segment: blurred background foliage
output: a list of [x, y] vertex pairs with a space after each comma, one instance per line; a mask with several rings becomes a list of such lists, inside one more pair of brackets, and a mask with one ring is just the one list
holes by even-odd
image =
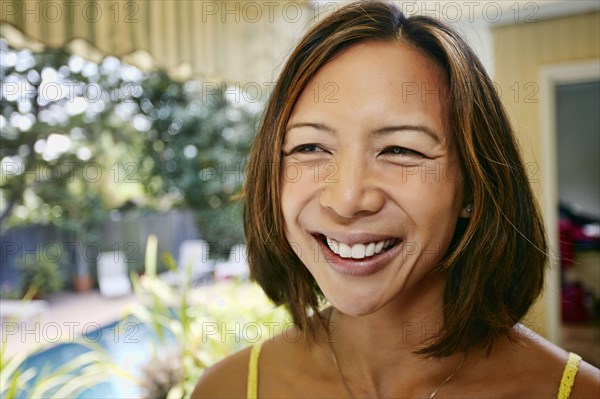
[[[228, 280], [205, 286], [201, 290], [193, 289], [191, 282], [191, 264], [182, 267], [187, 278], [181, 279], [172, 287], [157, 275], [158, 263], [157, 237], [149, 236], [143, 274], [139, 276], [132, 274], [132, 282], [138, 301], [132, 303], [124, 309], [123, 318], [113, 330], [101, 332], [91, 332], [91, 337], [80, 337], [74, 341], [67, 339], [57, 345], [63, 353], [69, 353], [68, 362], [62, 357], [49, 354], [58, 349], [42, 345], [37, 348], [10, 356], [4, 341], [0, 342], [0, 397], [10, 399], [37, 397], [60, 399], [64, 398], [135, 397], [152, 399], [165, 398], [190, 398], [196, 384], [206, 369], [228, 355], [261, 341], [269, 340], [284, 332], [286, 339], [294, 341], [299, 338], [292, 322], [284, 307], [274, 305], [257, 284], [244, 281]], [[164, 252], [160, 260], [172, 270], [179, 268], [170, 254]], [[129, 336], [133, 324], [136, 334]], [[47, 361], [53, 367], [45, 367]]]
[[62, 50], [49, 50], [39, 53], [11, 48], [5, 40], [0, 38], [0, 77], [1, 81], [0, 112], [0, 222], [4, 228], [28, 224], [51, 224], [75, 233], [83, 242], [97, 240], [98, 225], [116, 212], [132, 210], [165, 211], [176, 208], [193, 208], [201, 235], [218, 251], [226, 253], [233, 244], [243, 241], [240, 205], [231, 199], [241, 188], [247, 151], [263, 106], [260, 102], [250, 103], [224, 83], [194, 81], [180, 82], [172, 80], [162, 71], [142, 71], [108, 55], [99, 65]]

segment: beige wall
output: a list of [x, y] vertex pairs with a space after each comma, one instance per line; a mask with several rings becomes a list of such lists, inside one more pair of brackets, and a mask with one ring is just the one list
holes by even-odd
[[[533, 187], [543, 209], [553, 209], [543, 194], [547, 191], [547, 186], [556, 187], [553, 175], [543, 172], [552, 169], [543, 164], [544, 156], [545, 141], [556, 139], [550, 134], [541, 130], [541, 113], [544, 99], [540, 95], [540, 75], [542, 68], [552, 65], [597, 60], [600, 56], [600, 12], [593, 12], [584, 14], [526, 23], [502, 26], [493, 29], [495, 68], [494, 80], [497, 84], [521, 145]], [[557, 310], [547, 308], [558, 305], [559, 289], [554, 268], [554, 279], [549, 279], [550, 284], [545, 288], [545, 294], [531, 312], [529, 324], [544, 335], [556, 338], [556, 331], [552, 332], [552, 325], [550, 313]], [[548, 301], [548, 296], [555, 296], [554, 301]]]
[[[539, 78], [540, 68], [547, 65], [596, 59], [600, 56], [600, 12], [586, 14], [535, 22], [504, 26], [494, 29], [493, 34], [495, 50], [495, 80], [501, 90], [504, 103], [507, 108], [528, 161], [540, 161], [541, 142], [544, 138], [540, 133], [539, 96]], [[534, 184], [535, 190], [540, 189]]]

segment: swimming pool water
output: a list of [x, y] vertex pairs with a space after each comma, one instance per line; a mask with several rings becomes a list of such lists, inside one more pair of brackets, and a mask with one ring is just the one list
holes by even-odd
[[[121, 322], [122, 329], [119, 329], [119, 320], [87, 334], [82, 337], [84, 341], [97, 343], [104, 348], [116, 364], [125, 370], [139, 377], [144, 366], [150, 362], [152, 358], [153, 348], [160, 347], [157, 335], [144, 324], [131, 319], [127, 319]], [[52, 371], [65, 364], [78, 355], [91, 350], [87, 347], [76, 343], [62, 343], [34, 354], [27, 358], [22, 366], [22, 371], [33, 367], [38, 373], [30, 383], [31, 387], [39, 377], [42, 370]], [[108, 369], [106, 381], [82, 392], [78, 397], [79, 399], [118, 398], [126, 398], [139, 397], [141, 393], [140, 389], [135, 382], [113, 374]], [[174, 339], [167, 331], [165, 351], [173, 345]], [[29, 398], [29, 391], [25, 391], [17, 397], [24, 399]]]

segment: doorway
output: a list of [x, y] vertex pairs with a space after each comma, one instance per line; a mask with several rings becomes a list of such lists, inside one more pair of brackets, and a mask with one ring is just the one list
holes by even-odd
[[578, 353], [588, 362], [600, 367], [600, 111], [600, 62], [591, 62], [547, 67], [542, 72], [541, 86], [542, 110], [541, 114], [544, 137], [545, 215], [553, 255], [558, 259], [549, 272], [550, 289], [546, 302], [553, 340], [565, 348]]

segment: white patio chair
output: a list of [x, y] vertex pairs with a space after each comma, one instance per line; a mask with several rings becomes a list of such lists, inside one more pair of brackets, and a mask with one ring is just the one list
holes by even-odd
[[191, 277], [192, 283], [196, 283], [200, 281], [210, 280], [214, 271], [214, 262], [209, 259], [209, 246], [207, 242], [201, 239], [196, 240], [187, 240], [182, 242], [179, 248], [178, 265], [178, 270], [180, 273], [184, 273], [187, 267], [191, 267]]
[[230, 278], [247, 279], [249, 278], [249, 269], [246, 246], [243, 244], [236, 244], [231, 248], [228, 260], [225, 262], [218, 263], [215, 268], [215, 280], [222, 280]]
[[127, 295], [132, 293], [132, 289], [127, 269], [126, 254], [121, 251], [111, 251], [107, 252], [102, 252], [97, 264], [97, 269], [98, 281], [101, 294], [106, 297], [115, 297]]
[[214, 270], [214, 262], [209, 259], [209, 246], [207, 242], [201, 239], [196, 240], [185, 240], [180, 244], [176, 270], [170, 270], [159, 274], [160, 278], [169, 285], [174, 286], [182, 282], [185, 277], [187, 267], [191, 267], [191, 281], [193, 285], [206, 281], [211, 280]]

